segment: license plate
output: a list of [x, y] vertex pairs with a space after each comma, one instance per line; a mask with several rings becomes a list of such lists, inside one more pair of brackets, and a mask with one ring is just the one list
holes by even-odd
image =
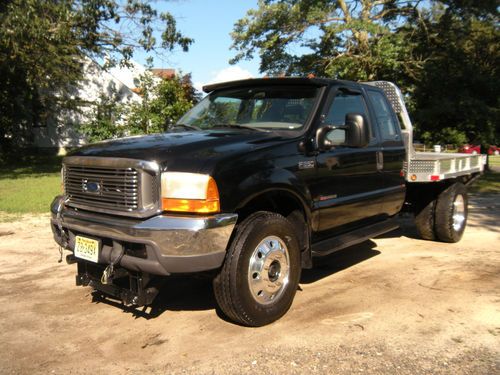
[[99, 241], [97, 240], [79, 236], [76, 236], [75, 241], [74, 256], [76, 257], [96, 263], [98, 262], [99, 248]]

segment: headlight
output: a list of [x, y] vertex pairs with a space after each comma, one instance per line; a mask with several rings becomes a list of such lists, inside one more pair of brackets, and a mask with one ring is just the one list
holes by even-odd
[[178, 172], [164, 172], [161, 176], [161, 186], [162, 208], [165, 211], [187, 212], [196, 213], [215, 213], [220, 211], [220, 206], [218, 189], [215, 180], [208, 175]]

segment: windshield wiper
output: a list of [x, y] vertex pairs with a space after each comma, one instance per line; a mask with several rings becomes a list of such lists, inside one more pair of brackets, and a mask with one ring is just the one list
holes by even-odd
[[257, 129], [259, 128], [244, 125], [234, 124], [218, 124], [212, 127], [213, 128], [232, 128], [245, 129], [255, 131], [264, 131], [261, 129]]
[[198, 127], [191, 125], [184, 124], [179, 123], [175, 124], [169, 129], [180, 128], [191, 130], [201, 131], [202, 129]]

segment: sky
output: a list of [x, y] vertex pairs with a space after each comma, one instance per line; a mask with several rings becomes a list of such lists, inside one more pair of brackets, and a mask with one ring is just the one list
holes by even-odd
[[[204, 84], [236, 79], [255, 77], [261, 76], [258, 70], [259, 64], [259, 58], [248, 61], [242, 61], [235, 65], [230, 65], [229, 60], [236, 55], [236, 51], [229, 49], [232, 43], [229, 33], [233, 30], [234, 23], [239, 19], [245, 16], [247, 10], [257, 7], [257, 0], [172, 0], [168, 1], [159, 1], [153, 5], [160, 11], [169, 11], [176, 19], [178, 28], [184, 35], [194, 39], [194, 43], [190, 47], [188, 52], [183, 52], [179, 49], [168, 55], [166, 60], [159, 59], [154, 57], [154, 68], [173, 68], [185, 74], [191, 73], [194, 86], [199, 90]], [[138, 53], [133, 57], [138, 63], [145, 64], [148, 55], [144, 53]]]

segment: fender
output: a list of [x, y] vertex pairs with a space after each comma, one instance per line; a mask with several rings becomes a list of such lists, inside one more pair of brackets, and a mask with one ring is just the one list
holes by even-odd
[[241, 198], [236, 206], [236, 210], [240, 209], [251, 201], [259, 196], [267, 193], [280, 191], [289, 193], [301, 204], [306, 216], [306, 219], [309, 223], [311, 219], [311, 205], [306, 202], [312, 202], [311, 194], [306, 185], [291, 172], [285, 169], [272, 169], [264, 170], [247, 177], [239, 184], [237, 189]]
[[243, 207], [253, 200], [261, 196], [271, 192], [281, 192], [286, 193], [293, 197], [302, 207], [305, 214], [305, 222], [307, 234], [303, 246], [301, 258], [303, 268], [312, 268], [311, 237], [311, 230], [318, 221], [318, 216], [313, 214], [310, 205], [306, 202], [312, 202], [311, 194], [306, 185], [291, 172], [285, 169], [268, 169], [257, 173], [246, 178], [238, 186], [238, 190], [243, 198], [239, 202], [236, 207], [237, 210]]

